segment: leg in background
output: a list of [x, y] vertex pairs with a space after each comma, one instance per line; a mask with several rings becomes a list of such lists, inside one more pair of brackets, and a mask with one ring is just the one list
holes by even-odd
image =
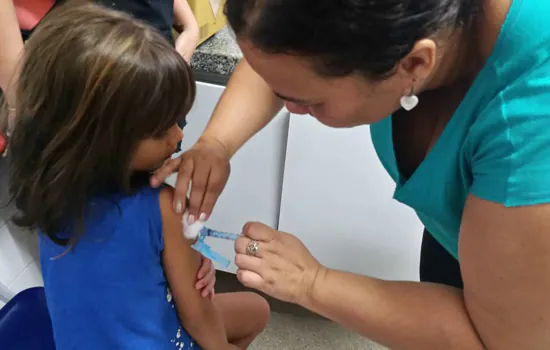
[[252, 342], [263, 330], [269, 322], [270, 308], [266, 300], [258, 294], [247, 292], [240, 292], [236, 293], [225, 293], [217, 294], [214, 299], [218, 307], [222, 314], [229, 342], [241, 349], [247, 349]]
[[459, 262], [426, 230], [424, 231], [421, 249], [420, 268], [420, 280], [423, 282], [430, 282], [442, 284], [458, 288], [463, 290], [463, 283], [461, 275]]

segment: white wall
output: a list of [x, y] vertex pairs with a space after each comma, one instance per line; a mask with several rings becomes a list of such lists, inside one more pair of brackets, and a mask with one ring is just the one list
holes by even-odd
[[283, 185], [279, 230], [293, 233], [301, 238], [313, 255], [328, 267], [391, 280], [419, 280], [418, 270], [421, 240], [423, 228], [414, 211], [393, 199], [395, 184], [383, 167], [375, 153], [368, 126], [345, 129], [336, 129], [325, 126], [312, 117], [291, 115]]
[[[43, 285], [38, 259], [38, 244], [36, 234], [20, 229], [8, 221], [14, 213], [13, 206], [6, 206], [7, 197], [7, 161], [4, 159], [0, 159], [0, 285], [6, 287], [14, 294], [30, 287]], [[0, 307], [4, 305], [0, 300]]]

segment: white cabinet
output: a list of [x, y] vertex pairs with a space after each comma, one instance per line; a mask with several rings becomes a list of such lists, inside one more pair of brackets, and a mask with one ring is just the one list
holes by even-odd
[[420, 246], [423, 227], [413, 211], [391, 198], [395, 185], [378, 160], [373, 147], [368, 126], [349, 129], [330, 129], [309, 116], [291, 116], [287, 146], [279, 230], [293, 233], [302, 239], [315, 257], [329, 267], [387, 279], [418, 280], [418, 270]]
[[[260, 221], [280, 230], [296, 234], [322, 263], [330, 267], [386, 279], [403, 280], [418, 280], [418, 265], [423, 227], [413, 211], [393, 199], [394, 184], [381, 165], [373, 149], [368, 126], [349, 129], [330, 129], [309, 116], [294, 116], [289, 120], [289, 113], [285, 109], [271, 123], [246, 144], [232, 159], [231, 175], [224, 191], [220, 197], [208, 225], [215, 229], [239, 233], [246, 221]], [[193, 145], [202, 133], [225, 87], [198, 82], [197, 99], [188, 117], [188, 124], [184, 132], [184, 151]], [[230, 259], [234, 257], [233, 241], [211, 240], [212, 248]], [[236, 269], [233, 263], [226, 271], [235, 273]], [[173, 185], [175, 175], [167, 182]]]
[[[272, 122], [245, 144], [233, 158], [231, 162], [231, 174], [228, 182], [214, 209], [213, 215], [208, 222], [209, 227], [221, 230], [240, 233], [244, 224], [248, 221], [259, 221], [276, 228], [279, 214], [287, 131], [289, 113], [283, 110]], [[205, 128], [216, 104], [220, 97], [225, 87], [198, 82], [196, 103], [187, 118], [188, 123], [184, 131], [183, 149], [186, 150], [196, 142]], [[233, 260], [235, 254], [233, 242], [215, 239], [210, 241], [214, 250]], [[233, 263], [226, 271], [235, 272], [236, 268]], [[167, 182], [173, 184], [176, 176], [172, 176]]]

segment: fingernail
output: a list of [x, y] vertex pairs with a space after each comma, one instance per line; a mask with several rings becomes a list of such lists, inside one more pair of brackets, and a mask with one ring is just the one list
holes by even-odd
[[192, 225], [196, 220], [194, 215], [189, 215], [188, 220], [188, 224]]
[[201, 213], [199, 217], [199, 220], [202, 221], [206, 221], [207, 217], [208, 216], [204, 213]]
[[183, 208], [182, 203], [181, 201], [176, 201], [175, 206], [175, 211], [178, 213], [182, 213]]

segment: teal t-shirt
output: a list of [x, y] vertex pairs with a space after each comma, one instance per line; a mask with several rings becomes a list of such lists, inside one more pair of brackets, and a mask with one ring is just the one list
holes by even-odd
[[550, 0], [514, 0], [492, 54], [430, 152], [409, 179], [404, 179], [397, 170], [392, 138], [392, 122], [391, 116], [371, 126], [372, 139], [377, 153], [383, 165], [396, 182], [395, 199], [413, 208], [426, 228], [454, 257], [458, 259], [458, 238], [464, 204], [469, 194], [510, 207], [550, 203], [550, 22]]

